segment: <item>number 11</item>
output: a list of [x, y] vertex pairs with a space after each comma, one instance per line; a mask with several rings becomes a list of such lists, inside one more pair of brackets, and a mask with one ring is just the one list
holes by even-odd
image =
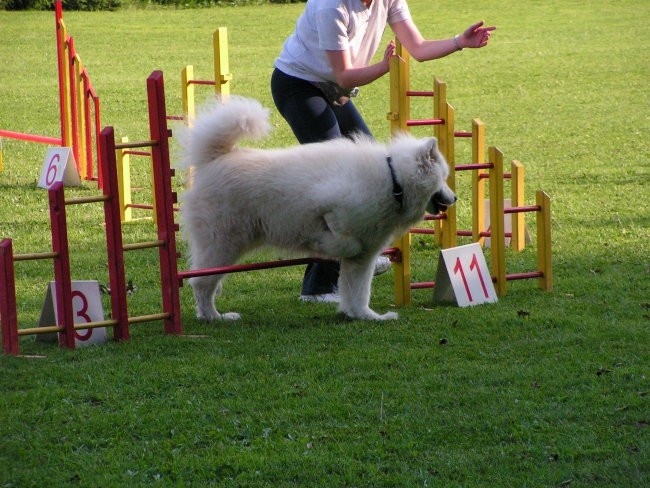
[[[470, 303], [474, 301], [467, 281], [460, 257], [457, 257], [455, 266], [453, 271], [460, 274], [462, 280]], [[489, 298], [489, 294], [486, 286], [481, 272], [476, 254], [474, 254], [470, 264], [470, 272], [475, 270], [478, 275], [483, 291], [485, 298], [487, 299]]]

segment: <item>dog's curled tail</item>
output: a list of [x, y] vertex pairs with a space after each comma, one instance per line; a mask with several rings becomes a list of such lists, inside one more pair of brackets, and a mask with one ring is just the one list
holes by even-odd
[[179, 133], [179, 139], [183, 149], [182, 166], [187, 167], [208, 164], [218, 157], [231, 151], [241, 138], [260, 139], [270, 131], [269, 110], [263, 106], [256, 100], [239, 96], [232, 95], [223, 100], [217, 99], [205, 105], [191, 123], [191, 127], [184, 127]]

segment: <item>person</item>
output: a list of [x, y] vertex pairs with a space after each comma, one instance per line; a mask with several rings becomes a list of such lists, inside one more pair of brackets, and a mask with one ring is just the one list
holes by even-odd
[[[385, 27], [389, 25], [397, 39], [416, 61], [420, 62], [438, 59], [466, 48], [480, 48], [486, 45], [495, 26], [485, 26], [482, 21], [472, 25], [461, 34], [448, 39], [430, 40], [424, 38], [412, 19], [406, 0], [308, 0], [303, 12], [298, 18], [294, 32], [286, 39], [280, 54], [275, 60], [271, 81], [271, 93], [277, 109], [289, 125], [300, 144], [312, 143], [362, 132], [372, 137], [371, 132], [350, 98], [354, 96], [357, 87], [367, 85], [389, 72], [390, 58], [397, 55], [395, 42], [391, 40], [385, 48], [382, 59], [373, 63], [372, 59], [378, 50]], [[303, 280], [301, 296], [302, 301], [337, 302], [338, 263], [327, 261], [308, 265]], [[391, 267], [386, 257], [379, 259], [375, 269], [376, 274]]]

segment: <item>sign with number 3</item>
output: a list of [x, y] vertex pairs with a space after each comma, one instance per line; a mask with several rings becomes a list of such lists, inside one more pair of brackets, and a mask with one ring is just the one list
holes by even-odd
[[[72, 281], [72, 304], [75, 324], [95, 322], [100, 322], [104, 320], [104, 314], [101, 300], [99, 282], [90, 280]], [[48, 286], [46, 296], [38, 326], [50, 326], [59, 323], [56, 308], [56, 291], [55, 282], [50, 282]], [[76, 347], [106, 342], [106, 331], [104, 327], [81, 329], [75, 331], [75, 341]], [[37, 340], [48, 342], [57, 342], [56, 334], [37, 335]]]
[[440, 254], [433, 296], [434, 302], [438, 303], [451, 302], [463, 307], [498, 301], [496, 294], [481, 246], [477, 243], [467, 245], [442, 250]]

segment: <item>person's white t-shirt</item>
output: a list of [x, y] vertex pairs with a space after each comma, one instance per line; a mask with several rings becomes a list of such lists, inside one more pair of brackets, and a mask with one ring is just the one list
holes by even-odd
[[335, 81], [326, 51], [349, 50], [353, 67], [360, 67], [368, 65], [378, 49], [386, 24], [390, 25], [410, 18], [410, 13], [405, 0], [373, 0], [371, 7], [366, 7], [362, 0], [308, 0], [304, 11], [297, 21], [296, 29], [286, 40], [280, 55], [275, 61], [275, 67], [287, 74], [309, 81]]

